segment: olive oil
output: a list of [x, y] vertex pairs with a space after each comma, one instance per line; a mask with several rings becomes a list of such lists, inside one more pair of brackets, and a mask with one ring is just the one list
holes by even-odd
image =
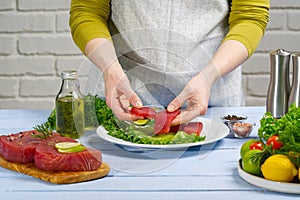
[[84, 119], [84, 100], [83, 96], [80, 91], [79, 84], [77, 77], [77, 71], [62, 71], [62, 83], [61, 88], [56, 98], [56, 130], [60, 135], [71, 138], [76, 139], [80, 138], [84, 133], [85, 120]]
[[74, 99], [71, 97], [61, 97], [63, 98], [58, 98], [56, 101], [57, 117], [57, 124], [56, 128], [59, 133], [63, 136], [68, 137], [75, 139], [80, 138], [84, 133], [84, 100], [82, 99]]

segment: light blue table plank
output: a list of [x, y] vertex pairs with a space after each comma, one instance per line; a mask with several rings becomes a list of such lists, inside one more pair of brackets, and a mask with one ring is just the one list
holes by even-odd
[[0, 190], [2, 192], [35, 191], [40, 192], [50, 190], [61, 192], [62, 191], [109, 191], [113, 192], [122, 191], [122, 192], [129, 191], [133, 192], [136, 191], [204, 191], [215, 191], [238, 190], [243, 191], [258, 190], [262, 190], [243, 181], [237, 174], [228, 176], [210, 176], [206, 175], [182, 176], [121, 176], [116, 177], [111, 176], [93, 181], [81, 183], [58, 185], [44, 182], [34, 178], [22, 176], [16, 177], [15, 179], [5, 178], [0, 180], [5, 180], [5, 183], [10, 186], [3, 189], [2, 187]]
[[233, 200], [251, 200], [255, 199], [260, 200], [270, 199], [279, 200], [292, 200], [297, 199], [298, 195], [289, 195], [264, 191], [202, 191], [169, 191], [141, 192], [113, 192], [109, 191], [103, 192], [92, 191], [68, 192], [70, 191], [49, 192], [45, 191], [41, 192], [23, 192], [20, 191], [12, 193], [1, 193], [1, 199], [6, 200], [19, 200], [25, 197], [29, 199], [58, 200], [69, 200], [71, 196], [73, 200], [80, 200], [84, 199], [93, 200], [128, 200], [132, 199], [153, 200], [185, 200], [183, 199], [192, 200], [221, 200], [219, 199], [226, 200], [226, 199]]

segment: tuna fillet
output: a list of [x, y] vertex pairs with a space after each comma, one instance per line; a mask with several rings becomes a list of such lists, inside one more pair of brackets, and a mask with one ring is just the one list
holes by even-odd
[[179, 115], [181, 111], [179, 110], [177, 110], [173, 112], [169, 112], [166, 110], [164, 110], [158, 113], [157, 114], [155, 118], [154, 130], [154, 134], [165, 134], [170, 132], [171, 123], [173, 119], [175, 119], [177, 115]]
[[34, 130], [30, 130], [32, 131], [26, 131], [18, 133], [8, 135], [4, 135], [0, 136], [0, 155], [6, 160], [10, 162], [21, 163], [25, 163], [34, 162], [34, 155], [36, 147], [41, 141], [41, 139], [32, 137], [32, 134], [37, 134], [38, 132]]
[[62, 137], [54, 133], [54, 137], [50, 137], [43, 141], [36, 147], [36, 151], [34, 157], [35, 163], [38, 168], [43, 170], [54, 171], [90, 171], [97, 170], [101, 166], [102, 160], [101, 152], [99, 150], [88, 148], [80, 152], [72, 153], [59, 153], [55, 147], [55, 144], [61, 142], [76, 142], [76, 140], [70, 138]]

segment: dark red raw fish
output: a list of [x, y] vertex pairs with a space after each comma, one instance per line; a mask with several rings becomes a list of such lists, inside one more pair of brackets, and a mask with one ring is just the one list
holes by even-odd
[[197, 133], [195, 134], [200, 135], [203, 128], [203, 123], [201, 122], [190, 122], [186, 124], [184, 124], [181, 128], [182, 130], [188, 134]]
[[177, 133], [180, 129], [180, 128], [182, 125], [183, 124], [180, 124], [176, 125], [170, 126], [170, 128], [169, 132], [172, 133]]
[[170, 127], [172, 120], [176, 118], [177, 115], [181, 112], [179, 108], [178, 110], [177, 110], [173, 112], [169, 112], [166, 110], [164, 110], [156, 114], [154, 128], [154, 134], [165, 134], [170, 132]]
[[50, 137], [43, 141], [36, 147], [36, 151], [34, 157], [35, 163], [38, 168], [43, 170], [52, 171], [90, 171], [97, 170], [101, 166], [102, 160], [102, 156], [100, 151], [95, 149], [87, 148], [83, 151], [74, 153], [59, 153], [55, 147], [55, 144], [61, 142], [76, 142], [76, 140], [70, 138], [62, 137], [55, 133], [54, 136]]
[[156, 115], [156, 111], [153, 108], [149, 107], [143, 107], [139, 108], [133, 107], [132, 109], [131, 107], [130, 114], [142, 117], [148, 119], [154, 119]]
[[188, 123], [182, 124], [171, 126], [169, 132], [176, 133], [179, 131], [183, 131], [187, 133], [187, 134], [191, 134], [194, 133], [198, 135], [200, 135], [201, 132], [203, 128], [203, 123], [201, 122], [190, 122]]
[[32, 134], [38, 134], [38, 132], [34, 130], [29, 130], [31, 131], [26, 131], [12, 134], [8, 135], [4, 135], [0, 136], [0, 155], [6, 160], [10, 162], [21, 163], [25, 163], [34, 162], [34, 155], [36, 147], [41, 141], [41, 139], [32, 137]]

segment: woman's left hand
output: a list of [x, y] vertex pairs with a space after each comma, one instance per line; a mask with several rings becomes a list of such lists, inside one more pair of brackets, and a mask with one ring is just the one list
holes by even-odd
[[172, 122], [172, 125], [188, 122], [197, 116], [205, 114], [207, 110], [211, 87], [214, 82], [226, 74], [233, 70], [241, 64], [247, 59], [248, 55], [247, 49], [241, 42], [233, 40], [228, 40], [221, 44], [217, 51], [213, 57], [210, 63], [205, 67], [194, 77], [189, 81], [183, 90], [169, 105], [167, 109], [170, 112], [180, 109], [184, 102], [187, 102], [187, 108], [180, 113]]
[[176, 110], [181, 108], [182, 105], [187, 101], [187, 105], [186, 109], [182, 110], [181, 114], [176, 117], [172, 122], [172, 125], [174, 125], [188, 122], [197, 116], [202, 115], [206, 113], [208, 107], [208, 103], [210, 92], [211, 84], [204, 78], [202, 73], [200, 71], [200, 73], [193, 77], [187, 84], [181, 93], [168, 105], [167, 109], [170, 113]]

